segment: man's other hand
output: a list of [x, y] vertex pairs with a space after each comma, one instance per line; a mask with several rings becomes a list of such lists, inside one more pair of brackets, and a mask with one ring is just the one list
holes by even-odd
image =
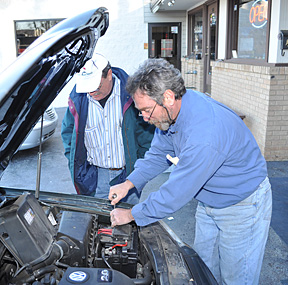
[[134, 218], [131, 212], [132, 209], [129, 209], [117, 208], [113, 210], [110, 213], [111, 226], [114, 227], [118, 225], [122, 225], [127, 224], [130, 222], [134, 220]]

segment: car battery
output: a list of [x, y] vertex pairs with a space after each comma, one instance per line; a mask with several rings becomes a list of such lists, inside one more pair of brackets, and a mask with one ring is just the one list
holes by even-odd
[[[111, 236], [104, 235], [100, 235], [100, 240], [102, 247], [102, 255], [107, 261], [111, 266], [112, 268], [121, 272], [132, 278], [135, 278], [137, 273], [137, 265], [138, 243], [138, 239], [137, 232], [130, 224], [126, 225], [118, 226], [114, 228]], [[102, 262], [98, 260], [95, 265], [95, 267], [103, 267]]]

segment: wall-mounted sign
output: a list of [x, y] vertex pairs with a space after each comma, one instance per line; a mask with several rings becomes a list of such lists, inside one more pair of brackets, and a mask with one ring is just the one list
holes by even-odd
[[253, 4], [250, 10], [249, 19], [249, 20], [253, 27], [257, 28], [261, 28], [266, 25], [268, 17], [267, 15], [268, 5], [268, 1], [258, 0], [256, 0]]
[[171, 26], [171, 33], [177, 34], [178, 32], [178, 26]]

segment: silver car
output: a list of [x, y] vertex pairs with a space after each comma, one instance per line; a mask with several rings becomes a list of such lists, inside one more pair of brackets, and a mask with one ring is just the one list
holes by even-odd
[[[54, 107], [50, 106], [51, 107], [48, 107], [44, 113], [43, 121], [42, 138], [42, 143], [52, 137], [55, 132], [58, 122], [58, 116]], [[27, 137], [20, 147], [19, 150], [24, 150], [32, 148], [39, 146], [40, 142], [41, 127], [41, 123], [42, 119], [40, 118]]]

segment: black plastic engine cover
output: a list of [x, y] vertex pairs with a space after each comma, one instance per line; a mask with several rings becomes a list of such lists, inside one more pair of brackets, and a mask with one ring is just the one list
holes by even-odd
[[58, 285], [76, 284], [95, 285], [100, 284], [123, 285], [135, 285], [132, 279], [122, 273], [118, 271], [104, 268], [75, 268], [69, 267], [66, 271]]
[[71, 266], [87, 266], [87, 258], [90, 254], [91, 242], [93, 245], [93, 234], [92, 227], [93, 215], [86, 213], [69, 211], [65, 211], [62, 215], [57, 235], [57, 240], [62, 239], [66, 241], [70, 245], [70, 249], [69, 254], [65, 257], [61, 259], [61, 262], [68, 264]]
[[31, 194], [23, 194], [12, 204], [0, 210], [0, 238], [3, 243], [22, 266], [27, 263], [30, 263], [39, 258], [44, 257], [49, 255], [56, 232], [52, 225], [48, 219], [36, 198]]

